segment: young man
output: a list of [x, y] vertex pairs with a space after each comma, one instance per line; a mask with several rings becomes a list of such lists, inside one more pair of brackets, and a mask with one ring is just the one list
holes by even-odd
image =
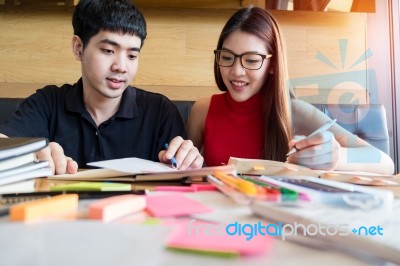
[[[57, 87], [53, 85], [44, 87], [26, 99], [8, 122], [0, 127], [0, 136], [5, 137], [46, 137], [51, 141], [50, 146], [38, 153], [38, 159], [49, 160], [54, 168], [56, 174], [75, 173], [78, 167], [85, 168], [87, 162], [128, 157], [137, 157], [166, 163], [170, 163], [171, 158], [175, 156], [178, 169], [200, 168], [204, 162], [202, 157], [191, 141], [182, 139], [186, 136], [184, 125], [176, 106], [164, 96], [146, 91], [130, 86], [137, 72], [140, 51], [146, 36], [146, 22], [141, 12], [128, 0], [81, 0], [76, 7], [72, 20], [74, 35], [72, 39], [72, 50], [76, 59], [81, 61], [82, 77], [76, 84]], [[164, 150], [167, 142], [169, 150]]]

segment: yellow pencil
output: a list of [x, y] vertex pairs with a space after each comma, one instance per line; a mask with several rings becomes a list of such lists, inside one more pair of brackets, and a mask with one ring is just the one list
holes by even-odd
[[219, 179], [226, 184], [250, 196], [255, 195], [259, 192], [256, 185], [250, 182], [224, 173], [219, 171], [215, 171], [213, 175], [217, 178]]

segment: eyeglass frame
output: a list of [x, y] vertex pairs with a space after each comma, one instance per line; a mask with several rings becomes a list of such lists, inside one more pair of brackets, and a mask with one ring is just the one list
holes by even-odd
[[[248, 70], [258, 70], [263, 66], [263, 62], [267, 59], [271, 58], [274, 55], [270, 54], [266, 54], [268, 55], [251, 52], [246, 52], [239, 55], [232, 52], [232, 51], [221, 49], [216, 49], [215, 51], [214, 49], [215, 61], [218, 66], [225, 67], [231, 67], [235, 64], [236, 58], [238, 58], [240, 59], [240, 63], [242, 67]], [[242, 56], [247, 55], [247, 54], [251, 54], [258, 55], [262, 57], [262, 61], [260, 67], [256, 69], [252, 69], [246, 68], [243, 64], [242, 60]], [[221, 53], [222, 52], [226, 52], [231, 53], [234, 57], [234, 59], [231, 65], [229, 66], [224, 66], [220, 65], [217, 59], [217, 53]]]

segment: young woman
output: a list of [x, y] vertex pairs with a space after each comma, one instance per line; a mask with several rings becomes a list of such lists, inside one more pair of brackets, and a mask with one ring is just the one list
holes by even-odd
[[[203, 150], [205, 164], [209, 166], [226, 164], [231, 156], [236, 157], [286, 161], [315, 169], [336, 170], [359, 170], [390, 174], [394, 172], [394, 164], [390, 157], [336, 124], [323, 132], [306, 137], [331, 119], [311, 105], [303, 101], [296, 100], [286, 85], [288, 75], [284, 48], [278, 24], [268, 11], [255, 7], [239, 9], [226, 23], [219, 38], [215, 55], [214, 72], [217, 85], [223, 93], [200, 99], [194, 104], [187, 126], [188, 136], [199, 150]], [[296, 152], [286, 155], [294, 147]], [[356, 162], [351, 158], [358, 158]], [[366, 154], [369, 156], [357, 156]]]

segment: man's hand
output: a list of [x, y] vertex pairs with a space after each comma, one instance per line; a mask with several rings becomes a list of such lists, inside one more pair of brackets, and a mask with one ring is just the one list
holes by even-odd
[[171, 163], [171, 157], [175, 157], [177, 164], [177, 169], [181, 170], [190, 169], [194, 169], [201, 168], [204, 160], [197, 148], [193, 145], [192, 141], [188, 140], [184, 140], [179, 136], [171, 140], [169, 144], [168, 150], [163, 150], [159, 152], [159, 158], [160, 162], [165, 163]]
[[48, 146], [36, 153], [38, 160], [44, 160], [49, 161], [50, 166], [53, 170], [55, 174], [73, 174], [77, 172], [78, 166], [76, 162], [71, 158], [64, 155], [63, 149], [58, 143], [54, 142], [50, 142]]

